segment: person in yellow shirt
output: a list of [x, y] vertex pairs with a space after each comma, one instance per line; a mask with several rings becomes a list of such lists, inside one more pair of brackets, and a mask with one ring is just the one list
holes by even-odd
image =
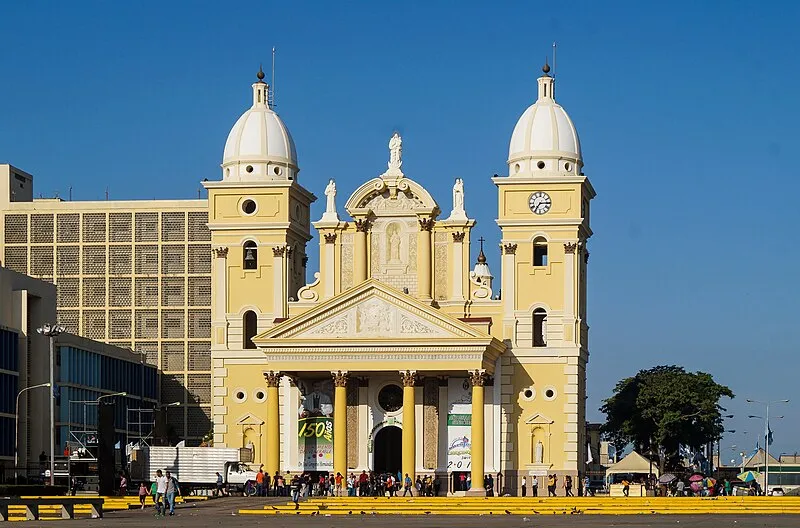
[[629, 496], [630, 483], [627, 479], [623, 479], [622, 481], [623, 491], [624, 496], [627, 497]]

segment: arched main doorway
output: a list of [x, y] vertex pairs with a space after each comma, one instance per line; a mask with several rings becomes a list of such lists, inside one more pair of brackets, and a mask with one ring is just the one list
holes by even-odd
[[375, 434], [373, 460], [373, 470], [379, 474], [388, 472], [394, 474], [401, 470], [402, 458], [402, 431], [399, 427], [393, 426], [387, 426], [382, 428]]

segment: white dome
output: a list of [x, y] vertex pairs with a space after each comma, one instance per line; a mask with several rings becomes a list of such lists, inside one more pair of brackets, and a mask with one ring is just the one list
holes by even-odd
[[253, 84], [253, 105], [235, 123], [229, 134], [225, 145], [222, 164], [224, 181], [256, 181], [296, 179], [298, 170], [296, 149], [291, 135], [282, 120], [269, 106], [269, 86], [262, 81], [263, 73], [259, 71], [259, 81]]
[[550, 68], [546, 66], [544, 75], [538, 79], [539, 87], [539, 95], [537, 101], [526, 110], [517, 122], [510, 141], [508, 162], [510, 176], [521, 175], [531, 176], [544, 171], [580, 174], [583, 164], [578, 133], [567, 113], [554, 99], [554, 79], [547, 74]]

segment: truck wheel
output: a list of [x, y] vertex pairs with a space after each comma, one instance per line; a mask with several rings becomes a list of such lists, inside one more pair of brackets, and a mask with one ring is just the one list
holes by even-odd
[[251, 481], [247, 481], [244, 486], [243, 490], [245, 495], [248, 496], [254, 496], [256, 493], [256, 488], [255, 484]]

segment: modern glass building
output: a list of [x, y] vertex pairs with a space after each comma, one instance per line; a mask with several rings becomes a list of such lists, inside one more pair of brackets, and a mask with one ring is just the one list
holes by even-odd
[[16, 397], [19, 385], [19, 334], [12, 330], [0, 327], [0, 459], [14, 460], [15, 409]]
[[[127, 439], [127, 409], [155, 408], [158, 395], [158, 373], [156, 367], [142, 360], [142, 355], [72, 335], [65, 335], [58, 340], [56, 361], [59, 408], [59, 426], [56, 441], [62, 453], [69, 442], [72, 450], [83, 444], [90, 448], [97, 443], [86, 437], [88, 431], [97, 431], [98, 421], [97, 409], [99, 398], [115, 405], [114, 414], [115, 441], [125, 443]], [[127, 393], [123, 395], [113, 396], [119, 393]]]

